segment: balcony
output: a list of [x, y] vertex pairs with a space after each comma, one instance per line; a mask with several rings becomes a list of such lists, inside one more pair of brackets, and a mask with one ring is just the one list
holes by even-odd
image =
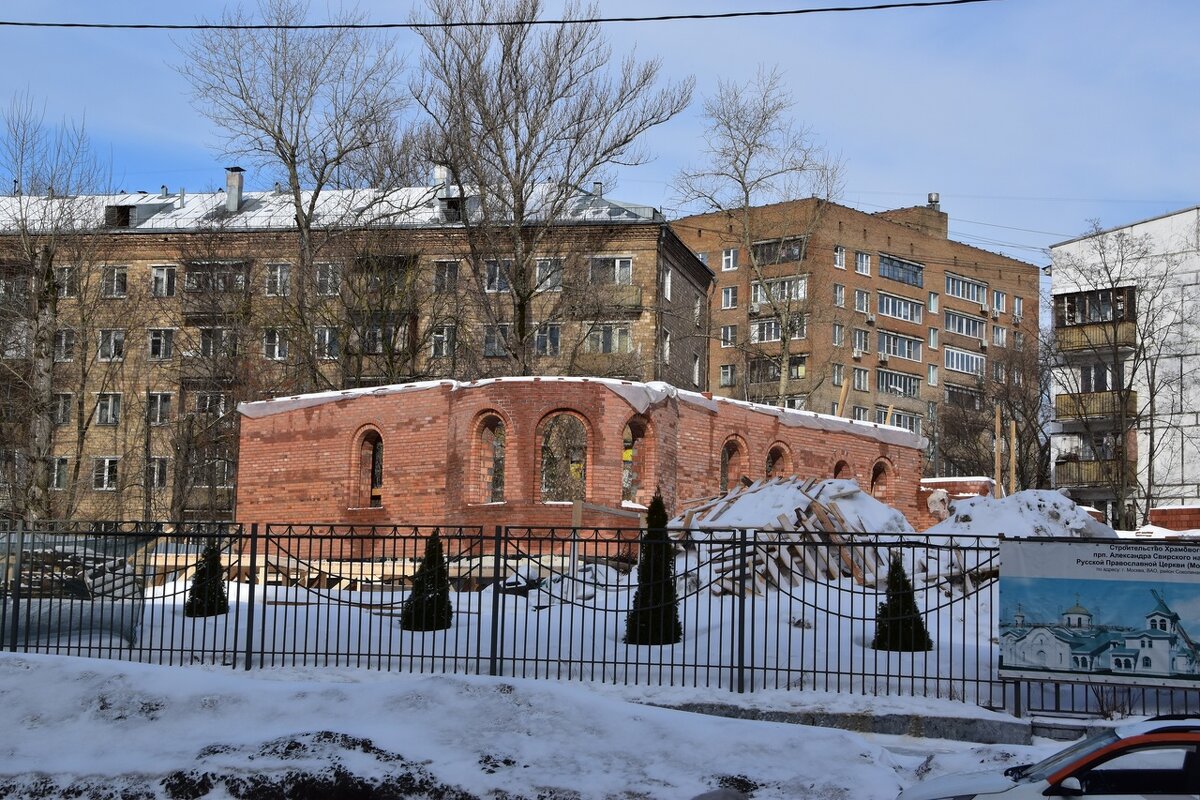
[[[1083, 487], [1112, 485], [1120, 481], [1120, 463], [1114, 459], [1107, 460], [1079, 461], [1064, 461], [1054, 465], [1054, 482], [1056, 487]], [[1127, 483], [1133, 483], [1136, 473], [1136, 461], [1130, 460], [1125, 463], [1125, 475]]]
[[[1085, 393], [1059, 394], [1055, 398], [1055, 413], [1058, 420], [1078, 420], [1100, 418], [1114, 418], [1120, 415], [1122, 393], [1115, 391]], [[1128, 420], [1136, 416], [1138, 405], [1136, 392], [1126, 392], [1125, 415]]]
[[1129, 320], [1117, 322], [1103, 322], [1062, 327], [1055, 330], [1055, 338], [1058, 349], [1065, 353], [1081, 351], [1095, 353], [1111, 352], [1114, 348], [1120, 350], [1131, 349], [1136, 343], [1136, 331], [1134, 322]]

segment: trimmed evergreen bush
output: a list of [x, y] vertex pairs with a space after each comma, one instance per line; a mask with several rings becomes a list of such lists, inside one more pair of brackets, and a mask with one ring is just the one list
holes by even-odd
[[871, 646], [877, 650], [905, 652], [931, 651], [933, 645], [915, 600], [914, 590], [903, 566], [899, 552], [892, 552], [887, 579], [887, 599], [878, 607], [875, 635]]
[[641, 543], [638, 567], [638, 585], [627, 620], [625, 642], [632, 645], [661, 645], [678, 643], [682, 636], [674, 574], [674, 551], [666, 530], [668, 518], [661, 495], [657, 490], [647, 512], [647, 529]]
[[184, 608], [184, 616], [189, 617], [204, 617], [221, 615], [227, 613], [229, 609], [225, 583], [225, 575], [220, 556], [220, 550], [215, 542], [210, 541], [203, 550], [192, 581]]
[[400, 621], [403, 629], [415, 631], [430, 631], [448, 629], [451, 625], [453, 613], [450, 600], [450, 585], [448, 567], [443, 554], [439, 534], [435, 531], [427, 541], [424, 555], [413, 577], [412, 589], [402, 606]]

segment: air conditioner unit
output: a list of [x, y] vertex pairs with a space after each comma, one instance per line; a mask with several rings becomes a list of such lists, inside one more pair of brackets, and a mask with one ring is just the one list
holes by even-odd
[[888, 363], [889, 355], [887, 352], [881, 351], [878, 354], [878, 359], [880, 363]]
[[1017, 314], [1012, 317], [1012, 323], [1014, 326], [1018, 326], [1022, 324], [1023, 318]]
[[864, 355], [864, 351], [860, 349], [854, 349], [852, 355], [853, 359], [857, 360], [861, 360]]
[[986, 340], [980, 340], [980, 349], [983, 350], [987, 350], [988, 346], [988, 344]]
[[749, 314], [756, 314], [760, 313], [761, 308], [760, 304], [752, 301], [749, 305]]
[[866, 323], [871, 325], [875, 324], [876, 320], [875, 314], [869, 313], [866, 316]]
[[1000, 311], [997, 309], [992, 309], [991, 316], [993, 320], [998, 320], [1000, 317]]
[[986, 302], [980, 304], [980, 313], [985, 315], [989, 312], [989, 307]]

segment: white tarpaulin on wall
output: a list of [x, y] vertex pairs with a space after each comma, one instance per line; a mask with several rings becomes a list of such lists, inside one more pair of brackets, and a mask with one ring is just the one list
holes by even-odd
[[1000, 677], [1069, 680], [1162, 686], [1200, 686], [1200, 654], [1188, 630], [1200, 631], [1200, 544], [1174, 541], [1003, 539], [1000, 544]]

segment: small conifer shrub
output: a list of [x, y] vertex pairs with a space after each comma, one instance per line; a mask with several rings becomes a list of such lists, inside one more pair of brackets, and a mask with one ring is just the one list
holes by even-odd
[[413, 577], [412, 590], [402, 605], [400, 621], [403, 629], [415, 631], [431, 631], [447, 629], [451, 626], [453, 613], [450, 600], [450, 586], [448, 566], [444, 557], [439, 535], [436, 530], [427, 541], [424, 555]]
[[892, 552], [887, 579], [887, 600], [879, 605], [872, 647], [877, 650], [905, 652], [931, 651], [933, 645], [916, 602], [913, 587], [904, 569], [899, 552]]
[[192, 581], [184, 608], [184, 616], [189, 617], [202, 617], [222, 615], [228, 612], [229, 608], [225, 584], [225, 576], [220, 557], [220, 550], [215, 542], [210, 541], [203, 550]]
[[683, 636], [679, 617], [674, 572], [674, 552], [666, 528], [668, 519], [661, 493], [656, 492], [647, 512], [647, 529], [641, 543], [638, 567], [638, 587], [627, 619], [625, 641], [632, 645], [662, 645], [678, 643]]

